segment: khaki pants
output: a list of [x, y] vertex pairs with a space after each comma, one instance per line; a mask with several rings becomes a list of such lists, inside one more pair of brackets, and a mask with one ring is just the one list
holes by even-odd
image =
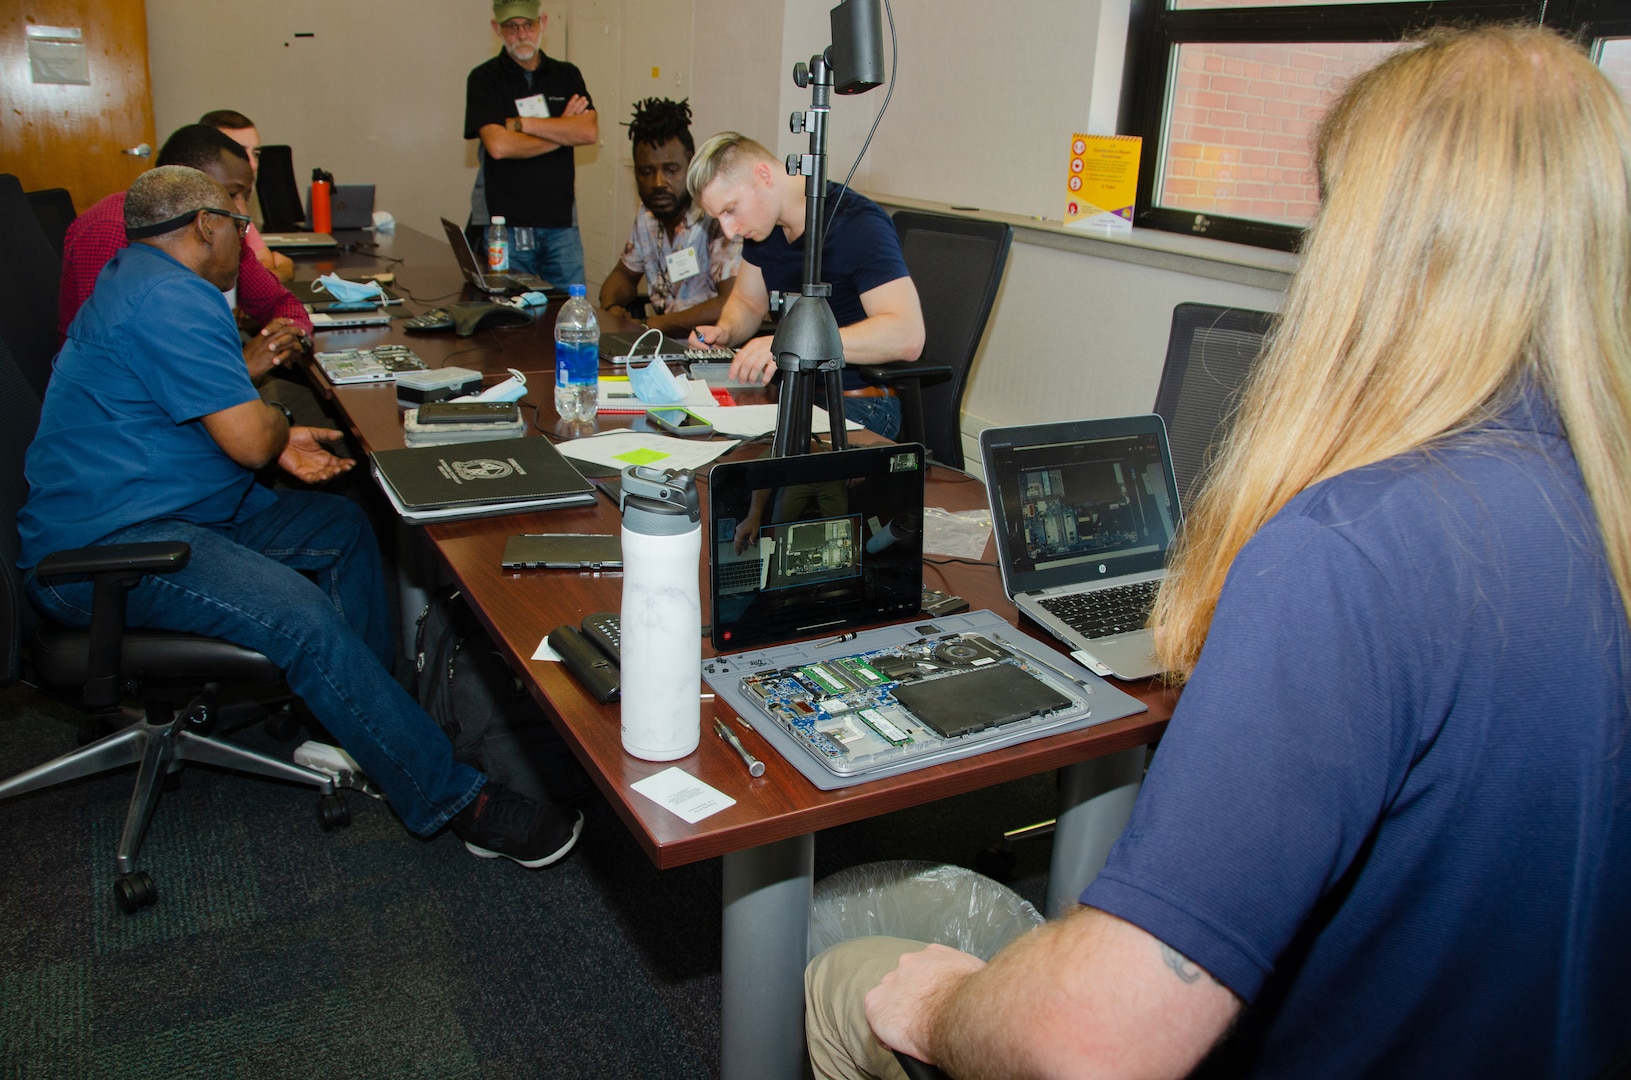
[[810, 962], [805, 973], [806, 1031], [812, 1068], [818, 1080], [906, 1080], [906, 1076], [892, 1052], [882, 1046], [871, 1032], [864, 1013], [864, 996], [895, 968], [900, 955], [927, 947], [921, 942], [882, 936], [853, 939], [827, 949]]

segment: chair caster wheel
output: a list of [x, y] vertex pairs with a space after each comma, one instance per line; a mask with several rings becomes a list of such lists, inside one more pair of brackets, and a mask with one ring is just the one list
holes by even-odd
[[115, 878], [113, 885], [114, 897], [119, 909], [126, 914], [134, 914], [142, 908], [154, 904], [157, 899], [157, 891], [148, 872], [140, 871], [120, 874]]
[[1012, 877], [1017, 861], [1017, 853], [1010, 849], [1006, 850], [1000, 848], [987, 848], [977, 852], [975, 860], [975, 869], [982, 874], [998, 882], [1006, 882]]
[[263, 724], [264, 729], [269, 736], [281, 742], [291, 742], [299, 733], [302, 726], [302, 720], [295, 712], [291, 702], [266, 717]]
[[338, 828], [348, 826], [351, 821], [349, 806], [344, 797], [338, 794], [320, 795], [317, 809], [320, 827], [326, 832]]

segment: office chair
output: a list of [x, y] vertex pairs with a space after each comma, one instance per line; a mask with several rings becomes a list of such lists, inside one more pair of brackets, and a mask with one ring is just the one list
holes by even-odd
[[[23, 470], [25, 452], [38, 424], [40, 404], [6, 347], [0, 341], [0, 684], [20, 680], [87, 713], [98, 729], [121, 722], [120, 730], [0, 782], [0, 799], [136, 763], [136, 782], [116, 856], [115, 901], [128, 914], [158, 899], [151, 877], [134, 863], [162, 786], [190, 760], [318, 787], [320, 824], [326, 830], [349, 823], [349, 810], [330, 776], [208, 736], [211, 727], [243, 709], [215, 706], [221, 684], [276, 686], [283, 673], [263, 654], [219, 640], [169, 631], [128, 630], [124, 627], [126, 594], [144, 574], [173, 572], [186, 566], [191, 550], [181, 541], [91, 547], [49, 555], [36, 570], [41, 577], [92, 577], [95, 591], [90, 627], [69, 627], [41, 617], [27, 600], [17, 562], [20, 547], [16, 519], [29, 493]], [[121, 707], [126, 696], [142, 701], [142, 709]]]
[[50, 188], [26, 193], [28, 200], [40, 226], [60, 260], [63, 254], [67, 229], [77, 216], [71, 195], [66, 188]]
[[900, 210], [893, 217], [908, 268], [921, 300], [926, 331], [925, 346], [918, 361], [853, 367], [866, 383], [895, 388], [904, 412], [900, 441], [923, 443], [937, 462], [960, 469], [964, 466], [959, 413], [967, 375], [987, 323], [1005, 267], [1012, 236], [1010, 225], [939, 214]]
[[263, 218], [262, 227], [269, 232], [297, 231], [305, 229], [306, 217], [293, 164], [291, 146], [274, 144], [262, 146], [256, 188]]
[[[1188, 507], [1195, 493], [1195, 487], [1227, 429], [1245, 382], [1263, 348], [1276, 315], [1267, 312], [1188, 302], [1174, 307], [1166, 357], [1154, 409], [1166, 425], [1181, 507]], [[1008, 879], [1015, 865], [1014, 842], [1052, 834], [1055, 822], [1049, 820], [1006, 831], [1000, 841], [976, 854], [976, 869], [999, 881]]]
[[1166, 357], [1154, 409], [1166, 423], [1181, 507], [1190, 506], [1196, 486], [1227, 429], [1247, 378], [1262, 350], [1276, 315], [1266, 312], [1196, 303], [1181, 303], [1174, 308]]
[[0, 173], [0, 267], [0, 336], [23, 372], [36, 399], [43, 398], [58, 345], [56, 320], [62, 261], [41, 227], [17, 176]]

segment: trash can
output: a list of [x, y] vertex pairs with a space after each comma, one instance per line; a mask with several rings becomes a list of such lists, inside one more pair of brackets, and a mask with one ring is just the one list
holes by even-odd
[[885, 935], [949, 945], [987, 960], [1011, 940], [1045, 921], [1034, 906], [1007, 887], [964, 867], [920, 861], [888, 861], [860, 865], [837, 872], [815, 884], [809, 930], [809, 958], [844, 940], [871, 935]]

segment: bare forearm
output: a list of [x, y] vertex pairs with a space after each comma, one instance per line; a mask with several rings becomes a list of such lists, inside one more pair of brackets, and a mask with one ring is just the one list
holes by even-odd
[[921, 352], [922, 342], [920, 330], [904, 317], [891, 314], [870, 317], [840, 330], [846, 364], [872, 365], [901, 360], [915, 360]]
[[595, 112], [591, 111], [570, 116], [554, 117], [519, 117], [519, 123], [524, 134], [553, 143], [556, 147], [588, 145], [598, 141], [598, 120]]
[[715, 324], [722, 315], [727, 298], [715, 295], [708, 300], [680, 311], [652, 315], [647, 320], [647, 325], [664, 331], [672, 336], [681, 336], [697, 326]]

